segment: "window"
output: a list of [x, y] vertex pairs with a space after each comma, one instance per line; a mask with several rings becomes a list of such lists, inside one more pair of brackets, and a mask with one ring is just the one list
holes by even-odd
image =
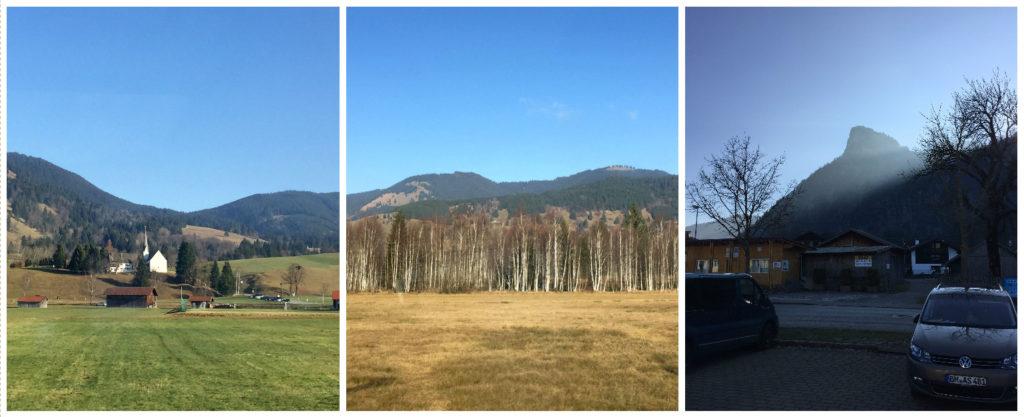
[[760, 298], [760, 292], [757, 287], [752, 280], [748, 279], [742, 279], [739, 281], [740, 287], [741, 295], [745, 303], [750, 304], [759, 304]]
[[768, 273], [770, 266], [768, 258], [761, 258], [759, 259], [750, 259], [750, 273]]
[[738, 258], [739, 256], [739, 248], [733, 248], [733, 258]]
[[718, 259], [713, 259], [712, 264], [712, 272], [716, 272], [715, 273], [719, 272], [719, 264]]
[[701, 273], [707, 273], [708, 271], [708, 260], [704, 259], [699, 259], [697, 260], [696, 261], [696, 271], [694, 272]]
[[731, 252], [730, 248], [726, 248], [725, 252], [725, 256], [727, 259], [731, 257]]
[[782, 263], [782, 271], [789, 271], [789, 264], [788, 260], [783, 260]]

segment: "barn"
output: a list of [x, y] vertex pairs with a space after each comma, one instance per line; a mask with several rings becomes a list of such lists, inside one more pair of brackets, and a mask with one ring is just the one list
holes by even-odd
[[189, 299], [192, 308], [211, 308], [214, 300], [212, 296], [191, 296]]
[[340, 290], [336, 290], [332, 292], [333, 308], [336, 312], [340, 310]]
[[17, 300], [18, 308], [47, 308], [47, 296], [34, 295], [36, 296], [23, 296]]
[[157, 290], [153, 287], [110, 287], [104, 293], [107, 300], [107, 307], [121, 307], [144, 308], [156, 305]]

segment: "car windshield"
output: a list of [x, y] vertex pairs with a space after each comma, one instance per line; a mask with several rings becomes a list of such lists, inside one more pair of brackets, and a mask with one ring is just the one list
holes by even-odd
[[984, 296], [962, 293], [951, 293], [947, 294], [934, 294], [930, 296], [924, 308], [920, 321], [925, 324], [987, 328], [1017, 328], [1016, 319], [1012, 304], [1008, 298], [1002, 297]]

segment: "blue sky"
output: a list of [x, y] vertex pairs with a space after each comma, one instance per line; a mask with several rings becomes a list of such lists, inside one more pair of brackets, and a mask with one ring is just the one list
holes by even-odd
[[407, 177], [425, 173], [475, 172], [498, 182], [556, 178], [585, 170], [619, 164], [678, 173], [678, 13], [676, 8], [637, 9], [625, 8], [348, 8], [347, 13], [347, 93], [346, 180], [348, 193], [385, 188]]
[[[966, 86], [964, 79], [989, 78], [997, 67], [1017, 81], [1016, 9], [1006, 8], [686, 8], [686, 77], [685, 178], [694, 178], [708, 156], [718, 152], [729, 137], [747, 134], [768, 156], [786, 155], [782, 181], [801, 180], [843, 153], [851, 126], [863, 125], [892, 136], [903, 145], [915, 150], [924, 126], [923, 113], [929, 113], [932, 106], [950, 105], [952, 93]], [[687, 211], [687, 224], [692, 224], [695, 215]]]
[[339, 8], [8, 8], [9, 150], [42, 158], [80, 175], [103, 190], [132, 202], [185, 211], [212, 208], [252, 194], [288, 190], [339, 191]]

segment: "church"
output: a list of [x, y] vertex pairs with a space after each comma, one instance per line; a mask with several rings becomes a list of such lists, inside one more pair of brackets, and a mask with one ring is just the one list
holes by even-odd
[[143, 257], [149, 266], [151, 272], [167, 273], [167, 261], [163, 254], [159, 250], [150, 258], [148, 242], [148, 233], [144, 229], [145, 248], [144, 246]]

